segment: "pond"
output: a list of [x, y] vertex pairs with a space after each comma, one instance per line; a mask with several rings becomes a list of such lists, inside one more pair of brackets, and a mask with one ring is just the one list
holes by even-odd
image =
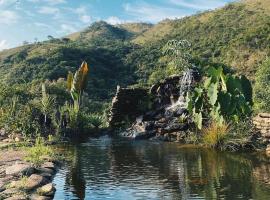
[[169, 143], [149, 141], [133, 141], [105, 136], [100, 138], [91, 138], [84, 142], [74, 145], [68, 145], [62, 148], [71, 155], [72, 161], [65, 165], [56, 176], [54, 180], [57, 190], [54, 198], [58, 200], [71, 199], [90, 199], [99, 200], [110, 199], [114, 200], [153, 199], [226, 199], [230, 200], [235, 199], [270, 199], [270, 160], [262, 154], [256, 153], [235, 153], [221, 152], [213, 150], [191, 146], [185, 146], [175, 143]]

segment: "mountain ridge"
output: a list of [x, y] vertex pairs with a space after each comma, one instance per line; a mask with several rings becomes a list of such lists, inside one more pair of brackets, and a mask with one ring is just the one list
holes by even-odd
[[111, 97], [117, 85], [127, 86], [138, 83], [145, 85], [149, 84], [149, 78], [153, 72], [166, 67], [162, 61], [162, 48], [168, 40], [175, 39], [180, 40], [185, 39], [191, 42], [192, 46], [191, 52], [194, 58], [208, 65], [212, 63], [219, 63], [233, 69], [237, 72], [246, 75], [252, 80], [259, 65], [270, 53], [269, 45], [270, 41], [270, 4], [268, 0], [244, 0], [226, 5], [225, 7], [174, 20], [164, 20], [157, 24], [137, 23], [131, 23], [116, 25], [111, 25], [103, 21], [96, 22], [84, 30], [59, 39], [52, 38], [46, 41], [29, 44], [0, 52], [0, 74], [2, 81], [10, 84], [28, 82], [47, 79], [54, 80], [65, 77], [68, 71], [74, 71], [82, 60], [87, 60], [91, 67], [89, 89], [95, 97], [105, 99]]

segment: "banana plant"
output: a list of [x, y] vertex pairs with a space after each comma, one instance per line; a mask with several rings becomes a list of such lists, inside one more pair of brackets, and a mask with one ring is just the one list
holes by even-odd
[[84, 90], [86, 89], [88, 76], [89, 71], [88, 64], [84, 61], [83, 61], [80, 67], [76, 72], [74, 76], [73, 73], [69, 72], [67, 78], [67, 88], [70, 93], [72, 98], [74, 102], [76, 101], [80, 103], [80, 100]]

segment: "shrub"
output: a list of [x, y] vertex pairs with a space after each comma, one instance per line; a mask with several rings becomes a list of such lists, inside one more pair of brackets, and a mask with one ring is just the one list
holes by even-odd
[[230, 129], [228, 124], [224, 122], [220, 124], [215, 122], [211, 122], [209, 126], [205, 128], [202, 129], [203, 137], [203, 143], [207, 145], [208, 146], [213, 147], [217, 147], [221, 146], [224, 141], [224, 140], [226, 136], [229, 132]]
[[260, 148], [262, 144], [260, 144], [260, 140], [255, 143], [252, 141], [256, 139], [256, 132], [253, 124], [251, 119], [247, 118], [248, 119], [243, 119], [237, 123], [233, 123], [230, 127], [231, 127], [229, 132], [224, 139], [223, 145], [222, 145], [221, 149], [226, 149], [232, 151], [237, 151], [237, 150], [246, 148], [251, 149]]
[[254, 92], [254, 106], [256, 111], [259, 112], [270, 112], [270, 58], [269, 58], [267, 59], [266, 59], [258, 69], [258, 70], [255, 77], [256, 77], [255, 81]]
[[92, 114], [88, 116], [88, 122], [95, 128], [99, 128], [103, 123], [102, 116], [101, 116], [97, 114]]

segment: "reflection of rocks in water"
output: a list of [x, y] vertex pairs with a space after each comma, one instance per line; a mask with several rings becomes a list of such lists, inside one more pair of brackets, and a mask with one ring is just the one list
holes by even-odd
[[[69, 187], [69, 195], [72, 190], [74, 196], [87, 199], [100, 199], [100, 195], [106, 197], [113, 194], [116, 199], [118, 192], [127, 191], [127, 196], [131, 196], [138, 199], [148, 199], [149, 196], [156, 197], [155, 199], [189, 199], [193, 198], [204, 199], [239, 199], [261, 199], [262, 195], [269, 197], [270, 190], [263, 190], [262, 184], [252, 178], [252, 174], [256, 177], [260, 177], [264, 181], [263, 177], [268, 177], [270, 173], [266, 158], [262, 161], [258, 161], [258, 156], [236, 153], [231, 153], [215, 151], [211, 149], [204, 149], [184, 146], [177, 144], [170, 144], [153, 141], [133, 141], [122, 139], [113, 139], [109, 142], [104, 138], [99, 141], [98, 139], [92, 139], [87, 143], [79, 146], [75, 153], [77, 157], [72, 165], [69, 169], [70, 180], [66, 187]], [[137, 194], [142, 196], [132, 196]]]
[[254, 165], [252, 173], [253, 177], [253, 181], [257, 186], [261, 186], [259, 187], [254, 187], [255, 194], [258, 194], [252, 199], [269, 199], [270, 195], [270, 161], [269, 157], [264, 154], [261, 154], [261, 153], [257, 155], [256, 156], [253, 162]]
[[270, 186], [270, 163], [263, 163], [265, 164], [261, 164], [253, 169], [253, 175], [257, 180], [266, 184]]
[[199, 78], [197, 71], [193, 70], [189, 70], [182, 76], [172, 76], [152, 86], [150, 90], [150, 93], [152, 97], [152, 109], [144, 114], [136, 118], [136, 120], [130, 128], [125, 131], [122, 135], [128, 137], [136, 139], [147, 139], [155, 137], [157, 139], [168, 141], [176, 141], [180, 140], [185, 136], [185, 132], [189, 126], [188, 113], [186, 108], [185, 110], [185, 96], [188, 91], [193, 87], [195, 83]]

